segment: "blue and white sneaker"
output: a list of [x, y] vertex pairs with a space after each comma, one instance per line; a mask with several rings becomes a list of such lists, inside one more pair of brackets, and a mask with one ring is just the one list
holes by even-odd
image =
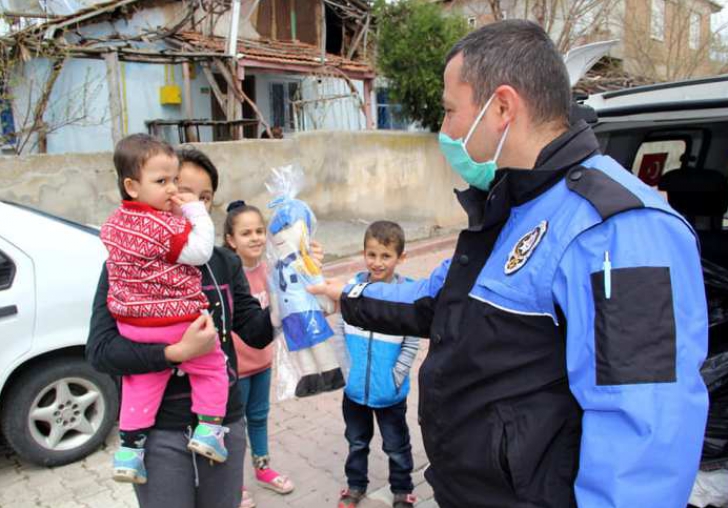
[[147, 480], [147, 474], [144, 463], [144, 449], [139, 449], [124, 447], [120, 447], [114, 455], [113, 462], [113, 480], [124, 483], [146, 484]]
[[187, 446], [188, 449], [215, 462], [223, 463], [227, 460], [228, 452], [224, 443], [224, 436], [230, 430], [224, 426], [204, 423], [197, 424], [197, 426]]

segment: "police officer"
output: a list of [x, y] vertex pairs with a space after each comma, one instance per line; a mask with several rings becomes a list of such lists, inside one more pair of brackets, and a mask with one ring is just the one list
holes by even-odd
[[348, 323], [388, 334], [430, 336], [432, 345], [420, 371], [419, 417], [430, 466], [425, 473], [441, 508], [534, 508], [599, 507], [685, 508], [698, 466], [708, 403], [706, 390], [698, 372], [707, 348], [707, 314], [697, 241], [689, 225], [656, 194], [612, 159], [599, 153], [599, 142], [585, 122], [569, 125], [570, 85], [564, 62], [544, 30], [528, 21], [510, 20], [488, 25], [467, 35], [450, 51], [444, 76], [444, 117], [439, 144], [449, 164], [471, 185], [457, 196], [469, 218], [469, 227], [460, 233], [455, 253], [425, 280], [399, 285], [375, 284], [348, 286], [332, 281], [317, 290], [339, 299], [343, 316]]

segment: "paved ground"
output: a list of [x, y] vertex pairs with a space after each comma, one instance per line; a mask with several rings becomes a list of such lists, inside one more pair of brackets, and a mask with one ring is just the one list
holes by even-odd
[[[272, 404], [269, 432], [272, 461], [276, 468], [289, 474], [298, 487], [288, 496], [281, 496], [259, 488], [250, 476], [250, 460], [246, 458], [246, 483], [260, 508], [314, 508], [335, 506], [339, 491], [345, 483], [343, 469], [347, 448], [340, 408], [342, 395], [338, 392], [303, 400], [292, 400]], [[71, 465], [51, 469], [37, 467], [22, 462], [6, 448], [0, 447], [0, 508], [124, 508], [137, 506], [131, 487], [110, 481], [111, 458], [117, 437], [112, 433], [105, 447], [84, 460]], [[417, 392], [416, 372], [427, 351], [427, 342], [423, 340], [413, 377], [412, 392], [408, 400], [408, 414], [414, 454], [416, 494], [420, 499], [418, 506], [422, 508], [435, 508], [431, 490], [424, 480], [423, 472], [427, 464], [416, 416]], [[402, 267], [401, 273], [414, 277], [425, 276], [452, 252], [454, 239], [449, 237], [427, 241], [410, 247], [410, 259]], [[387, 460], [381, 449], [381, 440], [375, 436], [370, 457], [370, 486], [368, 498], [359, 505], [363, 508], [392, 506], [387, 484]], [[328, 267], [328, 272], [343, 275], [357, 269], [357, 259], [348, 259]]]

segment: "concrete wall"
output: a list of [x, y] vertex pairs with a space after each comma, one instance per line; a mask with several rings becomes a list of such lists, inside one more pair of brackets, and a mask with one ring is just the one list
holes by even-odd
[[[324, 132], [300, 133], [286, 140], [256, 140], [220, 143], [204, 143], [199, 145], [212, 159], [221, 172], [220, 186], [214, 204], [214, 217], [219, 228], [227, 205], [231, 200], [242, 199], [264, 208], [270, 198], [263, 184], [271, 168], [296, 161], [304, 167], [308, 184], [301, 196], [309, 203], [320, 218], [340, 221], [388, 219], [419, 222], [444, 227], [456, 226], [465, 222], [465, 217], [451, 189], [464, 186], [447, 165], [439, 151], [435, 135], [380, 131], [358, 132]], [[87, 154], [34, 155], [0, 158], [0, 199], [18, 202], [82, 223], [100, 225], [120, 201], [110, 152]]]

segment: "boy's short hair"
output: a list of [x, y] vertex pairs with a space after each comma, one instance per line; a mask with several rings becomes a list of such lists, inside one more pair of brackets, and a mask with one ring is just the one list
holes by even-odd
[[124, 200], [128, 200], [133, 199], [127, 193], [124, 186], [124, 180], [128, 178], [138, 180], [140, 176], [142, 168], [150, 158], [156, 155], [161, 154], [167, 155], [171, 157], [176, 157], [175, 151], [171, 145], [164, 140], [142, 133], [130, 135], [120, 140], [116, 145], [113, 156], [113, 162], [117, 173], [118, 185], [121, 195]]
[[364, 247], [366, 250], [366, 244], [370, 239], [374, 239], [384, 246], [388, 247], [393, 246], [399, 257], [404, 253], [405, 245], [405, 235], [401, 226], [395, 222], [383, 220], [374, 222], [367, 228], [364, 239]]
[[214, 194], [217, 190], [219, 181], [219, 174], [217, 168], [206, 154], [197, 148], [187, 146], [177, 150], [177, 155], [180, 161], [180, 165], [187, 163], [191, 163], [196, 165], [206, 172], [210, 178]]

